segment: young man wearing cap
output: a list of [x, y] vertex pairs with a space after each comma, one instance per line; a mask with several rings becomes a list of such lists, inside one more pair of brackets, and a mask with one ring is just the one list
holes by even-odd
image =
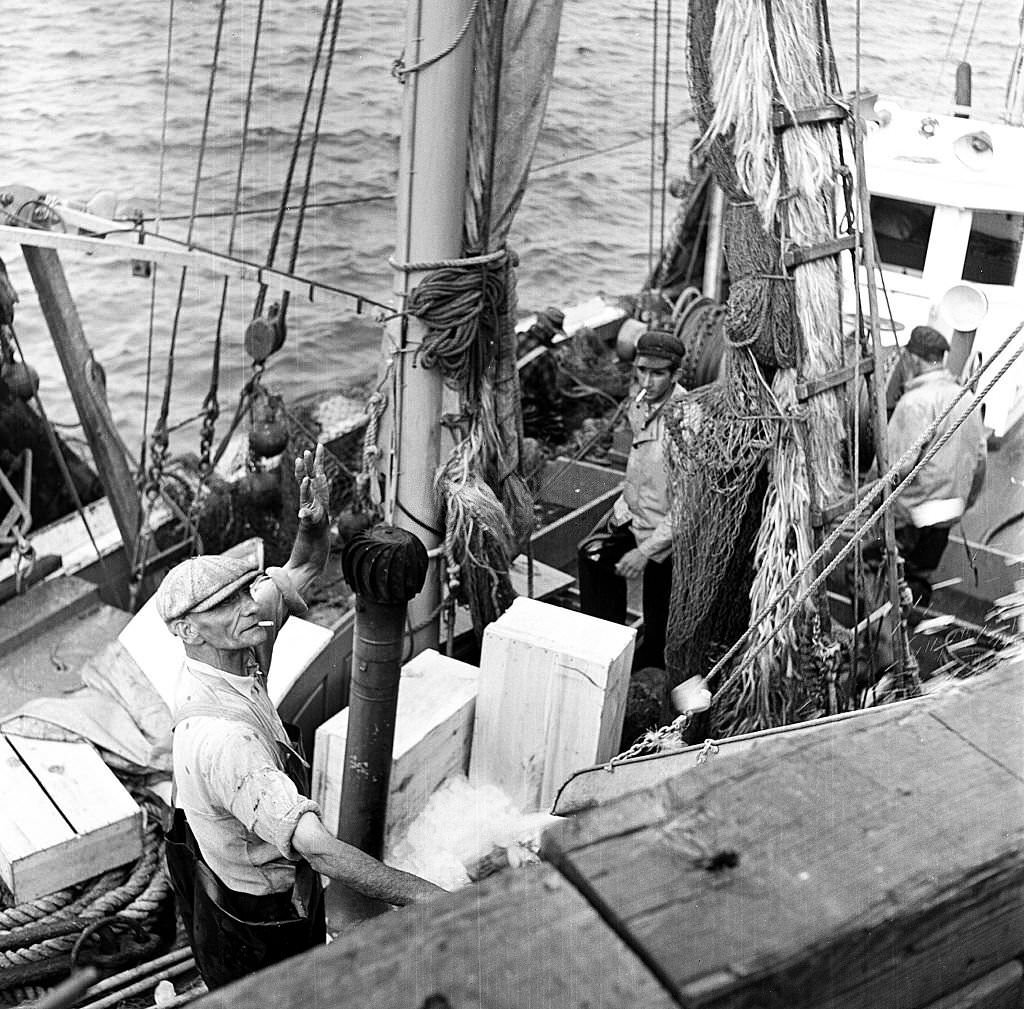
[[632, 436], [623, 488], [602, 528], [581, 543], [578, 553], [580, 599], [582, 612], [622, 623], [627, 613], [627, 580], [643, 576], [643, 636], [634, 658], [634, 668], [665, 668], [664, 652], [672, 578], [672, 534], [669, 491], [663, 449], [666, 423], [665, 412], [670, 403], [686, 393], [677, 381], [684, 350], [682, 342], [666, 330], [650, 329], [638, 338], [634, 363], [634, 387], [627, 414]]
[[[894, 502], [893, 508], [898, 542], [904, 558], [906, 579], [918, 604], [928, 605], [931, 595], [929, 577], [938, 566], [952, 527], [975, 501], [984, 479], [987, 449], [986, 436], [979, 412], [975, 409]], [[949, 344], [941, 333], [929, 326], [915, 326], [904, 351], [902, 364], [907, 381], [887, 425], [890, 462], [897, 462], [932, 423], [940, 417], [963, 390], [944, 366]], [[900, 478], [906, 477], [925, 453], [966, 411], [959, 408], [940, 424], [931, 440], [901, 467]]]
[[169, 571], [157, 592], [157, 610], [172, 632], [183, 641], [186, 657], [178, 688], [173, 746], [175, 812], [166, 847], [167, 866], [200, 972], [210, 989], [325, 942], [325, 924], [321, 873], [371, 897], [396, 905], [413, 902], [442, 891], [424, 879], [393, 869], [333, 837], [320, 822], [318, 805], [310, 800], [308, 767], [268, 697], [265, 676], [275, 635], [289, 615], [306, 611], [301, 593], [324, 568], [329, 550], [328, 489], [322, 446], [296, 460], [295, 473], [299, 484], [299, 529], [288, 563], [262, 573], [240, 559], [205, 555], [185, 561]]

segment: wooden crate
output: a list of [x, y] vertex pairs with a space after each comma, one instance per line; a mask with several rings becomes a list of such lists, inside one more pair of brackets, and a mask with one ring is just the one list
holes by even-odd
[[0, 818], [0, 875], [17, 904], [53, 892], [139, 858], [143, 852], [142, 815], [139, 806], [105, 765], [91, 744], [0, 735], [0, 793], [4, 802]]
[[[422, 811], [431, 793], [450, 775], [467, 773], [478, 679], [478, 668], [427, 649], [403, 667], [400, 683], [386, 825], [386, 843], [390, 843]], [[338, 833], [348, 716], [348, 707], [317, 728], [314, 752], [312, 797], [320, 804], [322, 820], [331, 832]]]
[[522, 810], [550, 810], [559, 787], [574, 771], [607, 760], [618, 751], [636, 631], [627, 627], [520, 596], [484, 633], [470, 775], [473, 783], [499, 786]]

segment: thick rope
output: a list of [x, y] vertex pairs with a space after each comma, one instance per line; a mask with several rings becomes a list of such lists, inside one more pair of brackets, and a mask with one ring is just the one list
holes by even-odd
[[506, 258], [504, 254], [485, 266], [437, 269], [429, 273], [410, 293], [407, 299], [406, 312], [424, 322], [428, 329], [417, 355], [417, 360], [426, 368], [438, 368], [448, 384], [466, 395], [470, 403], [478, 402], [481, 381], [495, 355], [500, 332], [501, 316], [506, 296]]
[[77, 897], [73, 888], [0, 911], [0, 991], [19, 985], [25, 985], [67, 970], [71, 953], [80, 935], [91, 923], [114, 914], [139, 924], [154, 921], [169, 896], [169, 884], [162, 867], [162, 835], [157, 808], [151, 801], [142, 798], [145, 818], [144, 854], [128, 869], [122, 868], [108, 872], [83, 885]]

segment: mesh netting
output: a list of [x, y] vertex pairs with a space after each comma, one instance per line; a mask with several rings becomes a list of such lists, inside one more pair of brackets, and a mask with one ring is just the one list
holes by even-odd
[[673, 580], [666, 652], [667, 663], [674, 683], [705, 670], [706, 653], [716, 632], [715, 621], [708, 619], [721, 592], [742, 591], [742, 571], [749, 569], [750, 528], [743, 531], [758, 474], [762, 470], [773, 440], [766, 386], [746, 353], [726, 348], [718, 380], [671, 404], [667, 422], [666, 456], [673, 493]]

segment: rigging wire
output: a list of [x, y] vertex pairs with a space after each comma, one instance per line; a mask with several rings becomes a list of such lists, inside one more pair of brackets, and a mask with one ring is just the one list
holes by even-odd
[[983, 0], [978, 0], [974, 15], [969, 32], [962, 59], [967, 62], [983, 4]]
[[[939, 89], [944, 68], [952, 58], [953, 48], [967, 0], [960, 0], [952, 26], [949, 33], [946, 49], [942, 60], [937, 63], [936, 75], [932, 90], [932, 99], [935, 100], [939, 94]], [[981, 5], [981, 0], [978, 0], [978, 9]]]
[[[167, 133], [169, 113], [169, 96], [173, 38], [175, 0], [169, 0], [167, 37], [164, 72], [159, 166], [158, 173], [157, 208], [158, 217], [162, 210], [167, 148]], [[139, 465], [140, 479], [146, 468], [150, 400], [151, 400], [157, 281], [157, 270], [151, 270], [150, 296], [143, 413]], [[159, 232], [159, 225], [154, 231]]]
[[[367, 203], [393, 200], [396, 194], [392, 192], [325, 201], [312, 201], [307, 204], [307, 209], [324, 209], [338, 206], [359, 205]], [[240, 217], [259, 215], [276, 214], [281, 209], [277, 206], [272, 207], [252, 208], [202, 212], [195, 215], [196, 219], [216, 219], [229, 216]], [[163, 216], [159, 218], [151, 216], [142, 216], [135, 218], [114, 218], [113, 220], [126, 223], [147, 222], [156, 220], [169, 221], [188, 220], [190, 215], [185, 214]], [[301, 209], [296, 205], [289, 205], [284, 208], [288, 212]]]
[[[194, 231], [201, 179], [208, 138], [213, 96], [222, 38], [226, 7], [226, 0], [220, 0], [213, 55], [196, 167], [191, 210], [186, 242], [191, 243]], [[166, 435], [166, 426], [169, 409], [173, 377], [174, 358], [188, 267], [182, 267], [167, 359], [167, 371], [161, 408], [161, 415], [154, 433], [154, 439]]]
[[[332, 12], [333, 0], [327, 0], [324, 7], [319, 34], [294, 140], [282, 190], [281, 198], [268, 249], [266, 267], [272, 267], [284, 222], [288, 200], [301, 147], [306, 121], [321, 57]], [[254, 319], [262, 314], [268, 285], [260, 283], [253, 314]]]
[[[304, 182], [288, 266], [289, 274], [295, 269], [312, 181], [312, 176], [333, 63], [343, 8], [343, 0], [335, 0], [330, 42], [327, 53], [321, 85], [321, 91], [311, 138]], [[281, 305], [281, 319], [285, 317], [290, 298], [290, 291], [285, 291], [282, 296]]]
[[648, 276], [653, 276], [654, 266], [655, 200], [657, 144], [657, 79], [660, 8], [659, 0], [654, 0], [652, 36], [651, 91], [649, 130], [650, 143], [649, 158], [648, 236]]
[[[76, 510], [85, 528], [86, 533], [98, 561], [104, 582], [110, 584], [111, 574], [108, 569], [107, 562], [93, 532], [85, 512], [85, 507], [77, 488], [54, 429], [55, 425], [48, 418], [38, 387], [33, 394], [36, 409], [43, 422], [48, 444]], [[21, 360], [25, 362], [25, 356], [13, 325], [9, 325], [8, 333]]]
[[666, 238], [667, 176], [669, 156], [669, 133], [668, 129], [670, 94], [671, 66], [672, 18], [673, 9], [672, 0], [666, 0], [665, 50], [663, 86], [663, 104], [661, 130], [661, 171], [660, 204], [660, 227], [659, 250], [664, 249]]

